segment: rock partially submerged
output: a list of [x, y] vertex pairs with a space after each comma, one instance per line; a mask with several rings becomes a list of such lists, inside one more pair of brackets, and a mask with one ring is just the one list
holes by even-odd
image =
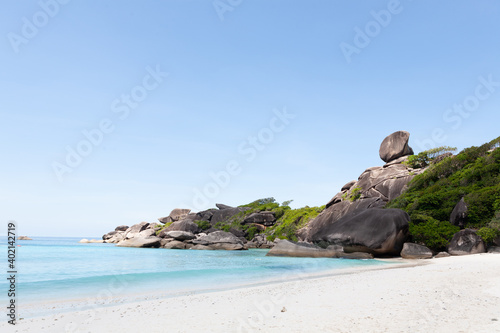
[[33, 239], [27, 236], [18, 236], [17, 239], [20, 240], [33, 240]]
[[277, 242], [272, 242], [268, 240], [264, 234], [258, 234], [250, 241], [245, 244], [247, 248], [254, 248], [269, 249], [274, 247], [276, 243]]
[[104, 243], [104, 240], [100, 240], [92, 239], [90, 240], [86, 239], [82, 239], [78, 242], [81, 243]]

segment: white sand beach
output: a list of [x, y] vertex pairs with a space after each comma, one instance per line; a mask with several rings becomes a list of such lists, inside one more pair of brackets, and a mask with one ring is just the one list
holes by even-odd
[[468, 256], [443, 258], [420, 261], [405, 261], [405, 265], [392, 265], [377, 269], [369, 268], [321, 278], [310, 278], [274, 284], [171, 298], [128, 303], [91, 310], [71, 312], [22, 320], [14, 327], [3, 321], [0, 325], [1, 332], [328, 332], [500, 332], [500, 254], [482, 254]]

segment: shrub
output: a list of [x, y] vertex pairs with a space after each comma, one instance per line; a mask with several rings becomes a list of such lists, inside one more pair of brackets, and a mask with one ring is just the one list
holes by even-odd
[[280, 206], [273, 197], [269, 197], [271, 198], [264, 198], [256, 200], [250, 203], [245, 205], [241, 205], [240, 207], [248, 207], [254, 209], [258, 209], [262, 211], [269, 210], [276, 208]]
[[495, 213], [494, 205], [498, 199], [500, 201], [500, 184], [494, 187], [489, 187], [480, 189], [469, 194], [465, 198], [465, 202], [467, 203], [469, 212], [468, 215], [468, 221], [471, 226], [476, 226], [480, 227], [485, 226], [490, 222]]
[[486, 244], [491, 244], [494, 239], [498, 236], [500, 235], [500, 231], [498, 229], [494, 229], [489, 227], [483, 227], [476, 232], [483, 240]]
[[207, 230], [211, 228], [211, 226], [210, 222], [202, 220], [194, 221], [194, 223], [198, 225], [198, 227], [202, 230]]
[[156, 231], [156, 232], [157, 237], [162, 231], [170, 226], [173, 222], [169, 222], [160, 227], [160, 230]]
[[319, 207], [309, 207], [307, 206], [302, 208], [293, 210], [291, 209], [286, 210], [283, 216], [278, 220], [274, 226], [266, 230], [268, 240], [272, 241], [276, 238], [287, 239], [297, 241], [296, 232], [299, 229], [303, 227], [310, 221], [318, 215], [324, 210], [325, 206]]
[[449, 242], [455, 233], [459, 231], [459, 227], [451, 225], [448, 221], [439, 221], [429, 216], [423, 215], [414, 215], [411, 220], [409, 230], [411, 236], [414, 242], [425, 245], [431, 249], [437, 251], [443, 250]]
[[249, 240], [252, 240], [259, 231], [255, 226], [251, 226], [246, 229], [247, 234], [246, 238]]
[[441, 155], [451, 152], [455, 152], [458, 148], [448, 147], [438, 147], [422, 152], [417, 155], [413, 155], [408, 158], [404, 163], [406, 165], [414, 169], [421, 168], [428, 166], [432, 160]]
[[362, 188], [360, 187], [356, 187], [351, 190], [343, 194], [342, 197], [343, 200], [348, 200], [352, 202], [353, 202], [360, 198], [362, 193]]

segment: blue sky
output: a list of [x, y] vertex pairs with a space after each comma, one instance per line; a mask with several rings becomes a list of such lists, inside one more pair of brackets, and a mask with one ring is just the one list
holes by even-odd
[[[43, 0], [6, 3], [0, 17], [0, 113], [1, 165], [1, 221], [16, 220], [20, 234], [36, 236], [99, 236], [122, 224], [130, 225], [168, 215], [175, 207], [208, 208], [219, 202], [235, 206], [273, 195], [280, 202], [293, 199], [292, 207], [324, 205], [347, 182], [358, 177], [365, 168], [383, 164], [377, 152], [384, 137], [399, 129], [411, 132], [410, 144], [417, 153], [431, 146], [447, 145], [462, 148], [490, 141], [498, 136], [500, 93], [500, 45], [498, 41], [500, 6], [499, 1], [341, 1], [227, 0], [113, 1]], [[83, 156], [69, 167], [66, 160], [72, 149], [78, 154], [78, 148]], [[82, 132], [93, 133], [93, 144]]]

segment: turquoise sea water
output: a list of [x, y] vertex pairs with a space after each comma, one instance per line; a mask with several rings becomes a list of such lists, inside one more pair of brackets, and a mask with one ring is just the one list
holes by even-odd
[[[231, 251], [205, 251], [128, 248], [117, 247], [113, 244], [78, 244], [79, 238], [54, 238], [40, 237], [30, 241], [17, 241], [17, 271], [17, 300], [20, 305], [40, 302], [44, 303], [57, 300], [82, 299], [108, 300], [115, 297], [123, 297], [148, 294], [163, 297], [209, 290], [225, 289], [297, 278], [314, 273], [319, 273], [357, 266], [383, 265], [387, 263], [374, 260], [360, 260], [266, 257], [267, 250]], [[3, 237], [0, 247], [5, 255], [5, 273], [7, 270], [7, 244]], [[8, 280], [2, 279], [0, 286], [3, 295], [8, 291]]]

